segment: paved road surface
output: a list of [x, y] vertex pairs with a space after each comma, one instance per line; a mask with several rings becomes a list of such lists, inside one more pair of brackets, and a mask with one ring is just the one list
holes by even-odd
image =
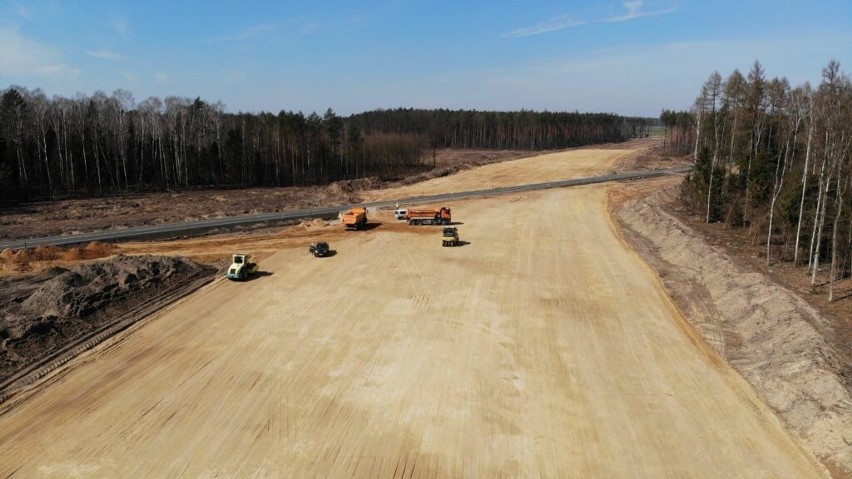
[[623, 244], [605, 213], [606, 185], [519, 194], [452, 204], [465, 246], [442, 249], [438, 229], [390, 224], [368, 231], [349, 234], [335, 244], [337, 256], [313, 259], [302, 247], [281, 249], [260, 264], [265, 275], [243, 284], [218, 280], [134, 330], [118, 344], [89, 354], [53, 384], [0, 418], [0, 477], [823, 477], [821, 467], [783, 429], [780, 423], [738, 375], [704, 348], [662, 292], [653, 273]]

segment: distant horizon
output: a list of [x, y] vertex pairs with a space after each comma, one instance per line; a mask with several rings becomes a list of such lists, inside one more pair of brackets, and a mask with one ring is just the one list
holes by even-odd
[[229, 114], [289, 111], [320, 114], [330, 107], [340, 116], [399, 108], [493, 111], [534, 111], [610, 113], [628, 117], [655, 118], [664, 109], [683, 111], [691, 106], [705, 80], [716, 70], [725, 78], [736, 69], [745, 74], [756, 60], [762, 64], [767, 78], [786, 77], [791, 85], [818, 84], [823, 66], [835, 59], [846, 72], [852, 59], [852, 2], [833, 0], [812, 3], [720, 0], [686, 0], [576, 1], [564, 6], [540, 0], [514, 4], [475, 2], [369, 0], [356, 3], [334, 0], [320, 4], [285, 5], [267, 0], [237, 6], [194, 0], [177, 3], [153, 0], [144, 4], [122, 0], [105, 5], [82, 1], [0, 0], [0, 86], [19, 86], [67, 98], [123, 89], [133, 94], [136, 103], [151, 97], [202, 98], [206, 103], [222, 103]]
[[[547, 109], [539, 110], [531, 109], [503, 110], [493, 110], [439, 107], [425, 108], [404, 106], [377, 108], [346, 114], [339, 113], [332, 105], [319, 110], [306, 111], [302, 110], [295, 110], [283, 108], [276, 110], [242, 111], [243, 110], [233, 111], [228, 106], [220, 101], [211, 101], [198, 95], [192, 96], [167, 95], [162, 97], [148, 97], [140, 100], [135, 98], [132, 109], [137, 109], [142, 101], [152, 98], [156, 98], [162, 101], [170, 97], [193, 100], [199, 99], [209, 105], [222, 104], [225, 114], [272, 114], [276, 115], [281, 112], [301, 113], [308, 116], [314, 113], [321, 116], [330, 108], [337, 116], [346, 117], [377, 111], [408, 110], [422, 110], [426, 111], [437, 110], [460, 111], [493, 112], [512, 113], [510, 112], [530, 111], [536, 113], [561, 113], [586, 114], [611, 114], [627, 118], [659, 119], [659, 114], [650, 116], [632, 115], [625, 115], [617, 112], [605, 111], [551, 110]], [[69, 96], [53, 94], [38, 86], [31, 88], [13, 84], [0, 88], [0, 93], [4, 92], [11, 88], [23, 88], [30, 92], [41, 90], [49, 100], [56, 98], [63, 98], [73, 100], [81, 95], [86, 98], [90, 98], [99, 92], [111, 97], [115, 91], [124, 90], [132, 95], [132, 91], [120, 88], [111, 92], [100, 90], [91, 93], [77, 92], [73, 95]]]

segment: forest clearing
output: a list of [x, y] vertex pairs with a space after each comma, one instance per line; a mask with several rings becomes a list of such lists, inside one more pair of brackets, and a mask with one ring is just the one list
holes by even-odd
[[[610, 209], [682, 181], [678, 177], [648, 183], [601, 185], [454, 202], [454, 218], [467, 245], [441, 249], [438, 229], [407, 227], [385, 211], [372, 216], [378, 226], [366, 232], [345, 232], [340, 225], [317, 220], [292, 227], [119, 245], [122, 255], [175, 254], [214, 264], [239, 248], [258, 256], [264, 275], [246, 283], [215, 281], [47, 375], [44, 384], [0, 414], [0, 472], [32, 476], [84, 474], [89, 477], [234, 475], [475, 476], [721, 476], [826, 477], [849, 469], [847, 388], [829, 388], [829, 370], [798, 393], [788, 384], [783, 401], [765, 397], [735, 370], [744, 356], [728, 357], [726, 351], [749, 351], [745, 334], [725, 349], [710, 340], [676, 293], [670, 301], [665, 283], [633, 252]], [[564, 178], [659, 161], [632, 149], [586, 149], [539, 156], [467, 170], [420, 183], [369, 193], [371, 198], [387, 198], [410, 190], [449, 191], [483, 184], [508, 185], [517, 180], [505, 172], [522, 168], [527, 180], [559, 174]], [[319, 261], [305, 252], [308, 243], [320, 239], [331, 242], [339, 254]], [[680, 251], [700, 237], [672, 246], [646, 232], [655, 252]], [[789, 418], [783, 405], [800, 403], [796, 398], [823, 398]], [[802, 358], [784, 359], [780, 354], [769, 366], [783, 372]], [[665, 233], [664, 223], [645, 215], [645, 225]], [[790, 316], [784, 323], [802, 334], [801, 322]], [[688, 258], [712, 268], [716, 258]], [[796, 425], [820, 423], [818, 434]], [[690, 278], [680, 283], [699, 287], [701, 278]]]
[[852, 479], [852, 88], [851, 1], [785, 2], [614, 0], [599, 2], [174, 2], [0, 1], [0, 449], [0, 478], [394, 477], [799, 478]]

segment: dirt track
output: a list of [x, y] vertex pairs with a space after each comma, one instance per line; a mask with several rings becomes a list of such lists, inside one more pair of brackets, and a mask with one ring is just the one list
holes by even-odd
[[[92, 352], [34, 397], [0, 417], [0, 477], [329, 477], [824, 477], [824, 470], [782, 427], [777, 419], [737, 374], [703, 345], [663, 293], [654, 275], [624, 244], [606, 214], [606, 185], [453, 203], [464, 247], [441, 248], [438, 230], [387, 223], [369, 231], [341, 234], [336, 225], [314, 230], [312, 239], [327, 231], [338, 254], [325, 260], [310, 257], [300, 239], [285, 239], [260, 263], [265, 274], [245, 284], [219, 280], [135, 329], [115, 345]], [[514, 184], [559, 173], [580, 176], [571, 166], [607, 171], [627, 153], [608, 150], [586, 160], [523, 161], [524, 173], [503, 175], [489, 167], [431, 181], [436, 189], [456, 184]]]

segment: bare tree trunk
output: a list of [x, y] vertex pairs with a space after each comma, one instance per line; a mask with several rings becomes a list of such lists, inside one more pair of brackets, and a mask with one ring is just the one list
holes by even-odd
[[734, 119], [732, 128], [731, 133], [730, 148], [728, 160], [729, 161], [729, 165], [733, 164], [735, 138], [737, 125], [738, 115], [736, 111], [734, 114]]
[[[786, 167], [786, 160], [779, 159], [779, 163], [783, 162], [785, 163], [781, 170], [781, 174], [779, 179], [779, 164], [776, 165], [775, 180], [772, 197], [770, 202], [769, 221], [766, 244], [766, 261], [768, 266], [771, 261], [770, 251], [774, 217], [775, 205], [783, 184], [783, 180]], [[786, 157], [786, 152], [784, 154]]]
[[[48, 188], [51, 195], [54, 193], [50, 168], [47, 152], [46, 135], [49, 122], [49, 111], [50, 105], [49, 101], [39, 88], [29, 94], [29, 101], [32, 113], [31, 117], [32, 137], [35, 139], [37, 159], [39, 162], [43, 163], [48, 184]], [[38, 173], [38, 169], [34, 172]]]
[[840, 181], [842, 176], [838, 170], [836, 185], [837, 191], [835, 204], [836, 210], [832, 230], [832, 256], [829, 281], [829, 290], [828, 301], [833, 303], [834, 297], [834, 285], [836, 277], [836, 272], [838, 260], [837, 231], [839, 229], [843, 203], [843, 196], [845, 188], [845, 182]]
[[825, 204], [827, 200], [828, 183], [830, 182], [830, 177], [825, 179], [825, 173], [827, 161], [827, 153], [823, 159], [820, 175], [817, 210], [817, 218], [815, 219], [810, 251], [810, 266], [812, 269], [811, 286], [816, 286], [816, 279], [819, 267], [819, 253], [822, 233], [825, 216]]
[[799, 127], [801, 119], [797, 111], [792, 133], [787, 133], [783, 153], [779, 155], [779, 162], [783, 162], [779, 178], [779, 165], [776, 164], [775, 180], [770, 207], [769, 226], [767, 237], [766, 252], [767, 266], [770, 262], [770, 253], [771, 239], [773, 231], [773, 224], [775, 208], [776, 203], [782, 189], [785, 176], [789, 163], [792, 167], [792, 162], [795, 156], [795, 145], [797, 144]]
[[22, 151], [20, 139], [13, 140], [18, 161], [19, 176], [24, 186], [28, 185], [28, 178], [26, 169], [26, 165], [23, 158], [23, 151]]
[[802, 225], [803, 212], [807, 186], [809, 163], [811, 154], [812, 140], [814, 127], [812, 123], [808, 129], [808, 136], [806, 149], [805, 162], [802, 179], [802, 193], [800, 201], [794, 252], [794, 265], [799, 265], [799, 252], [800, 236]]
[[697, 160], [700, 140], [701, 130], [702, 116], [702, 111], [698, 109], [696, 116], [696, 134], [695, 145], [693, 151], [693, 161]]
[[98, 188], [99, 194], [103, 194], [102, 184], [102, 180], [100, 166], [99, 144], [99, 140], [96, 133], [95, 135], [93, 145], [93, 152], [95, 163], [97, 177], [98, 183]]

